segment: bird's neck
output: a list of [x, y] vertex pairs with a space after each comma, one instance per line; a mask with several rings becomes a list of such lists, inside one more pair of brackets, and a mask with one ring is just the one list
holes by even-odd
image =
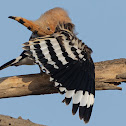
[[74, 33], [74, 24], [70, 23], [67, 23], [63, 22], [64, 23], [59, 23], [56, 28], [55, 32], [59, 32], [59, 31], [63, 30]]

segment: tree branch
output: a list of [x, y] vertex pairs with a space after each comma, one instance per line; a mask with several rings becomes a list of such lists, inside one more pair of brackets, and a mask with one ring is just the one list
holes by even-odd
[[[58, 93], [58, 91], [49, 80], [49, 75], [46, 75], [45, 73], [43, 74], [38, 74], [24, 75], [18, 76], [6, 77], [0, 78], [0, 98], [18, 97], [22, 96], [33, 95], [47, 94]], [[100, 62], [95, 63], [95, 69], [96, 79], [95, 77], [96, 85], [96, 90], [119, 90], [123, 89], [120, 87], [116, 87], [122, 82], [126, 82], [126, 59], [115, 59], [117, 60], [113, 60]], [[23, 126], [21, 125], [30, 126], [45, 126], [33, 123], [29, 120], [25, 120], [20, 117], [17, 119], [13, 118], [9, 116], [0, 115], [0, 126], [11, 126], [9, 125], [18, 126]]]
[[29, 119], [27, 120], [22, 119], [22, 117], [18, 117], [18, 119], [8, 116], [0, 115], [0, 126], [43, 126], [45, 125], [36, 124], [30, 121]]
[[[50, 94], [54, 93], [58, 93], [58, 91], [57, 89], [53, 87], [53, 83], [49, 82], [49, 75], [46, 75], [45, 73], [43, 74], [38, 74], [22, 75], [18, 76], [6, 77], [0, 78], [0, 98], [17, 97], [31, 95]], [[117, 60], [104, 61], [95, 63], [95, 67], [96, 79], [95, 78], [96, 84], [96, 90], [119, 90], [123, 89], [120, 87], [116, 87], [122, 82], [126, 82], [126, 59], [115, 59]]]

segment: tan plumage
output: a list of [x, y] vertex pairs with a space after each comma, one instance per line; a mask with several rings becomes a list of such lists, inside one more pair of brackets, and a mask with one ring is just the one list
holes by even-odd
[[55, 32], [56, 28], [59, 23], [61, 24], [66, 23], [70, 23], [72, 24], [71, 20], [68, 15], [66, 11], [64, 9], [60, 8], [57, 7], [57, 8], [52, 9], [46, 12], [42, 15], [40, 17], [38, 20], [33, 21], [25, 19], [26, 18], [18, 17], [10, 16], [9, 18], [13, 19], [17, 21], [25, 26], [34, 33], [38, 34], [40, 36], [53, 34]]

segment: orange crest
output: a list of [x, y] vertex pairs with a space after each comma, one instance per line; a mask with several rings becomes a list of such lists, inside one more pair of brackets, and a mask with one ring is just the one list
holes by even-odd
[[34, 21], [28, 20], [24, 18], [20, 17], [10, 16], [9, 18], [13, 19], [17, 21], [25, 26], [34, 33], [39, 35], [40, 36], [53, 34], [55, 32], [56, 28], [59, 23], [71, 23], [71, 19], [69, 17], [67, 13], [64, 9], [60, 8], [56, 8], [52, 9], [44, 13], [38, 20]]

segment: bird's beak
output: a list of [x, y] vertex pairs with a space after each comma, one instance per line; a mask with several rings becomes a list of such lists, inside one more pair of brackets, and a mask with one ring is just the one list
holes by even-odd
[[34, 22], [21, 17], [20, 17], [11, 16], [7, 17], [15, 20], [27, 27], [27, 29], [31, 30], [32, 32], [41, 36], [41, 35], [45, 35], [45, 34], [42, 30], [39, 25], [35, 24]]

